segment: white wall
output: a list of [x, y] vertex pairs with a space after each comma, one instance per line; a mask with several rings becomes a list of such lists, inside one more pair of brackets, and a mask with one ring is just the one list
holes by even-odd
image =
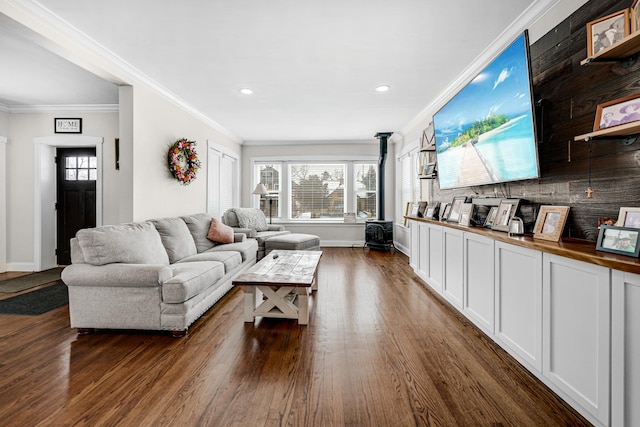
[[[235, 153], [240, 153], [240, 145], [207, 124], [143, 86], [135, 86], [133, 93], [133, 220], [138, 221], [152, 218], [206, 212], [206, 203], [207, 139], [226, 147]], [[166, 157], [169, 146], [182, 136], [197, 142], [196, 149], [202, 165], [195, 180], [187, 186], [183, 186], [170, 175]]]

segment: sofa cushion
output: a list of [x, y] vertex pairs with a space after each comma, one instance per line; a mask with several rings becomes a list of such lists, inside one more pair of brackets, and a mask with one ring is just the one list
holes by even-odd
[[238, 222], [238, 226], [241, 228], [252, 228], [258, 231], [264, 231], [268, 230], [268, 226], [265, 215], [260, 209], [254, 208], [233, 208], [232, 211], [235, 212]]
[[222, 222], [234, 228], [239, 228], [238, 219], [233, 209], [229, 209], [223, 214], [222, 218]]
[[258, 245], [256, 239], [246, 239], [245, 241], [232, 243], [231, 244], [219, 245], [209, 249], [206, 253], [212, 252], [225, 251], [235, 251], [240, 253], [242, 257], [242, 262], [253, 259], [257, 258], [258, 249]]
[[160, 234], [162, 242], [167, 252], [170, 263], [174, 263], [179, 260], [186, 257], [197, 253], [196, 246], [189, 230], [186, 224], [181, 218], [175, 217], [169, 218], [155, 219], [148, 221], [153, 224]]
[[220, 221], [215, 218], [211, 218], [211, 225], [207, 237], [208, 239], [217, 243], [234, 243], [234, 232], [233, 228], [229, 226], [224, 224]]
[[138, 223], [111, 225], [94, 228], [79, 230], [76, 235], [86, 263], [93, 265], [103, 265], [113, 263], [154, 264], [169, 265], [169, 259], [166, 251], [162, 243], [160, 235], [156, 229], [151, 223]]
[[195, 214], [181, 217], [186, 224], [192, 236], [196, 246], [197, 252], [200, 253], [213, 247], [217, 244], [207, 238], [210, 227], [212, 218], [211, 215], [204, 213]]
[[199, 253], [185, 258], [180, 261], [182, 263], [186, 262], [209, 261], [214, 261], [223, 262], [225, 269], [225, 274], [233, 270], [242, 263], [242, 256], [240, 252], [236, 251], [221, 250], [219, 251]]
[[162, 298], [164, 303], [181, 303], [198, 294], [214, 284], [224, 276], [225, 272], [223, 263], [214, 261], [202, 261], [198, 262], [187, 262], [174, 264], [170, 266], [174, 276], [162, 283]]

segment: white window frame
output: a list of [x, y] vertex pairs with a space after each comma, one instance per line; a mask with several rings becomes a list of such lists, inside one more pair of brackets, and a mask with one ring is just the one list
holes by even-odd
[[[356, 196], [353, 190], [354, 170], [354, 164], [372, 163], [377, 167], [378, 156], [285, 156], [276, 158], [270, 157], [259, 157], [251, 158], [250, 163], [251, 163], [253, 180], [250, 187], [253, 190], [259, 181], [260, 176], [256, 176], [256, 165], [261, 164], [281, 164], [279, 206], [279, 212], [273, 215], [273, 222], [296, 222], [328, 223], [343, 222], [344, 218], [303, 219], [295, 218], [291, 218], [291, 209], [290, 204], [291, 186], [289, 176], [289, 164], [298, 164], [302, 163], [311, 164], [346, 164], [344, 188], [345, 186], [344, 208], [344, 212], [354, 212], [356, 208]], [[259, 209], [259, 198], [252, 195], [251, 200], [251, 206]], [[355, 218], [359, 222], [364, 222], [364, 219]], [[377, 187], [376, 192], [377, 198], [379, 189]], [[286, 217], [281, 216], [286, 211]], [[374, 218], [366, 218], [370, 220]]]

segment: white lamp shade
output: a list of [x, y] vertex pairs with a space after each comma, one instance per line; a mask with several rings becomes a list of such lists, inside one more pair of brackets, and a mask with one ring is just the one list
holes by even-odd
[[266, 188], [263, 183], [258, 183], [254, 190], [252, 194], [257, 195], [265, 195], [269, 194], [268, 190]]

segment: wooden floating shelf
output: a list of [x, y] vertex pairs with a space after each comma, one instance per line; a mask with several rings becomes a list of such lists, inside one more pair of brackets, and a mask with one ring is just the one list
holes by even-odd
[[623, 137], [632, 135], [636, 134], [640, 134], [640, 121], [632, 122], [603, 129], [574, 137], [574, 141], [588, 141], [592, 139], [607, 137]]
[[599, 63], [614, 62], [619, 62], [640, 53], [640, 31], [639, 31], [627, 36], [615, 44], [604, 49], [598, 53], [581, 61], [581, 65], [590, 65]]

